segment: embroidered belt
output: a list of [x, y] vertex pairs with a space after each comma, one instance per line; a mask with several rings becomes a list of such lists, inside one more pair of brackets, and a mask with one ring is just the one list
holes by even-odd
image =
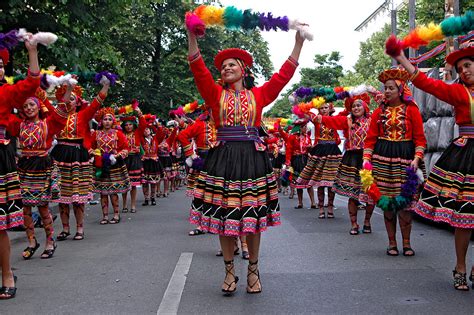
[[7, 134], [6, 127], [4, 126], [0, 126], [0, 144], [7, 145], [10, 143], [10, 139], [7, 138]]
[[463, 126], [459, 126], [459, 135], [463, 137], [470, 138], [474, 138], [474, 125], [465, 125]]
[[394, 139], [387, 137], [378, 137], [378, 139], [390, 141], [402, 142], [405, 141], [412, 141], [412, 139]]
[[254, 127], [236, 126], [231, 127], [222, 127], [217, 130], [217, 141], [231, 142], [236, 141], [252, 141], [260, 143], [263, 143], [259, 136], [258, 128]]
[[48, 151], [43, 149], [39, 150], [30, 150], [22, 149], [21, 154], [22, 157], [32, 157], [36, 156], [40, 157], [44, 157], [48, 155]]
[[333, 140], [318, 140], [317, 144], [335, 144], [337, 143]]
[[70, 147], [80, 148], [82, 145], [82, 143], [72, 142], [62, 141], [58, 141], [57, 144], [59, 145], [72, 146]]

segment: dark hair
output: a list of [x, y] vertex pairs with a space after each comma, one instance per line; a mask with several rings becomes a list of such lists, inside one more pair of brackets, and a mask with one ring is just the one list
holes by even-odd
[[465, 56], [467, 57], [463, 57], [457, 60], [455, 63], [454, 67], [456, 72], [458, 73], [458, 62], [463, 59], [468, 59], [472, 61], [473, 63], [474, 61], [474, 56]]

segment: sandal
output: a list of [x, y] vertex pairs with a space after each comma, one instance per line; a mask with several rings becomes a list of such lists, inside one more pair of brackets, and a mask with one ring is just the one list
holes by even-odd
[[197, 228], [192, 230], [188, 233], [189, 236], [193, 236], [205, 234], [205, 232]]
[[105, 225], [109, 223], [109, 222], [108, 218], [104, 218], [98, 223], [101, 225]]
[[414, 256], [415, 256], [415, 251], [410, 247], [403, 247], [403, 256], [409, 257]]
[[79, 232], [76, 232], [75, 237], [74, 235], [73, 240], [83, 240], [84, 238], [84, 233], [82, 232], [83, 233]]
[[154, 197], [152, 198], [151, 199], [151, 204], [152, 206], [156, 205], [156, 201]]
[[293, 208], [295, 209], [302, 209], [303, 207], [303, 205], [298, 205]]
[[128, 211], [128, 208], [123, 208], [122, 211], [122, 213], [128, 213], [129, 209]]
[[322, 213], [319, 213], [318, 218], [319, 219], [325, 219], [326, 216], [324, 212], [320, 212]]
[[[35, 247], [32, 247], [28, 246], [23, 252], [22, 257], [26, 260], [32, 259], [31, 258], [40, 246], [40, 245], [36, 239], [35, 237]], [[25, 255], [26, 253], [26, 257]]]
[[453, 274], [454, 286], [455, 289], [461, 291], [469, 291], [469, 286], [467, 285], [466, 274], [467, 273], [461, 273], [455, 270], [453, 270]]
[[[397, 256], [399, 255], [399, 251], [397, 247], [398, 246], [389, 246], [386, 251], [386, 254], [390, 256]], [[395, 253], [391, 252], [394, 251], [395, 251]]]
[[371, 234], [372, 232], [371, 226], [369, 225], [364, 225], [363, 228], [362, 233], [367, 234]]
[[242, 259], [247, 260], [249, 260], [249, 252], [244, 250], [242, 252]]
[[[239, 280], [239, 279], [235, 274], [234, 264], [233, 260], [231, 261], [224, 261], [225, 265], [226, 277], [226, 279], [228, 274], [229, 274], [233, 276], [234, 280], [229, 283], [224, 280], [224, 285], [228, 286], [226, 287], [228, 288], [222, 288], [222, 293], [223, 291], [225, 295], [230, 295], [235, 292], [237, 288], [237, 284]], [[230, 290], [230, 288], [235, 284], [234, 290]]]
[[310, 209], [317, 209], [317, 206], [316, 205], [312, 205], [311, 204]]
[[41, 255], [40, 258], [43, 259], [48, 259], [52, 258], [54, 254], [57, 247], [57, 245], [55, 241], [53, 244], [53, 248], [51, 249], [45, 249]]
[[350, 233], [350, 235], [359, 235], [360, 231], [359, 233], [359, 226], [351, 228]]
[[[258, 267], [258, 259], [255, 263], [249, 262], [248, 268], [247, 283], [247, 293], [251, 294], [255, 294], [263, 292], [262, 291]], [[257, 278], [253, 284], [250, 284], [249, 277], [249, 275], [253, 275], [252, 274], [256, 276]], [[252, 289], [258, 284], [260, 284], [260, 289], [256, 291], [252, 291]], [[251, 267], [255, 266], [255, 268], [254, 269]]]
[[70, 237], [70, 232], [61, 231], [63, 232], [59, 233], [59, 234], [56, 239], [58, 241], [62, 241], [66, 240], [69, 235]]
[[142, 206], [148, 206], [149, 204], [149, 202], [146, 198], [142, 204]]
[[130, 213], [136, 213], [137, 212], [136, 208], [131, 208], [130, 211]]
[[3, 300], [11, 299], [15, 297], [17, 289], [16, 286], [17, 277], [15, 276], [13, 276], [14, 282], [15, 287], [5, 287], [3, 285], [0, 289], [0, 299]]
[[121, 218], [119, 217], [117, 218], [113, 217], [109, 222], [109, 224], [116, 224], [120, 223]]

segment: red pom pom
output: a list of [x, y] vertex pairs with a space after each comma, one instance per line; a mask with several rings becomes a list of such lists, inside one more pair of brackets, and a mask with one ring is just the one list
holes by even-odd
[[185, 23], [188, 30], [194, 34], [199, 37], [203, 37], [205, 34], [205, 25], [203, 21], [195, 14], [191, 12], [187, 12], [185, 16]]
[[374, 182], [369, 188], [367, 192], [367, 193], [374, 201], [376, 203], [380, 200], [381, 196], [381, 193], [378, 187]]
[[387, 40], [385, 44], [385, 50], [386, 54], [392, 57], [396, 57], [400, 55], [403, 48], [403, 44], [402, 43], [396, 36], [392, 34]]
[[95, 155], [94, 158], [95, 163], [93, 164], [98, 168], [102, 168], [103, 164], [102, 160], [102, 156], [99, 156]]

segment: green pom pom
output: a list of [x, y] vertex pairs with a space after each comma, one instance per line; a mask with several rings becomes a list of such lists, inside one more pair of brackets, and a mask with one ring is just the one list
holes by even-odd
[[243, 21], [243, 15], [242, 11], [238, 9], [233, 6], [230, 6], [225, 8], [223, 16], [225, 27], [231, 29], [239, 29]]

